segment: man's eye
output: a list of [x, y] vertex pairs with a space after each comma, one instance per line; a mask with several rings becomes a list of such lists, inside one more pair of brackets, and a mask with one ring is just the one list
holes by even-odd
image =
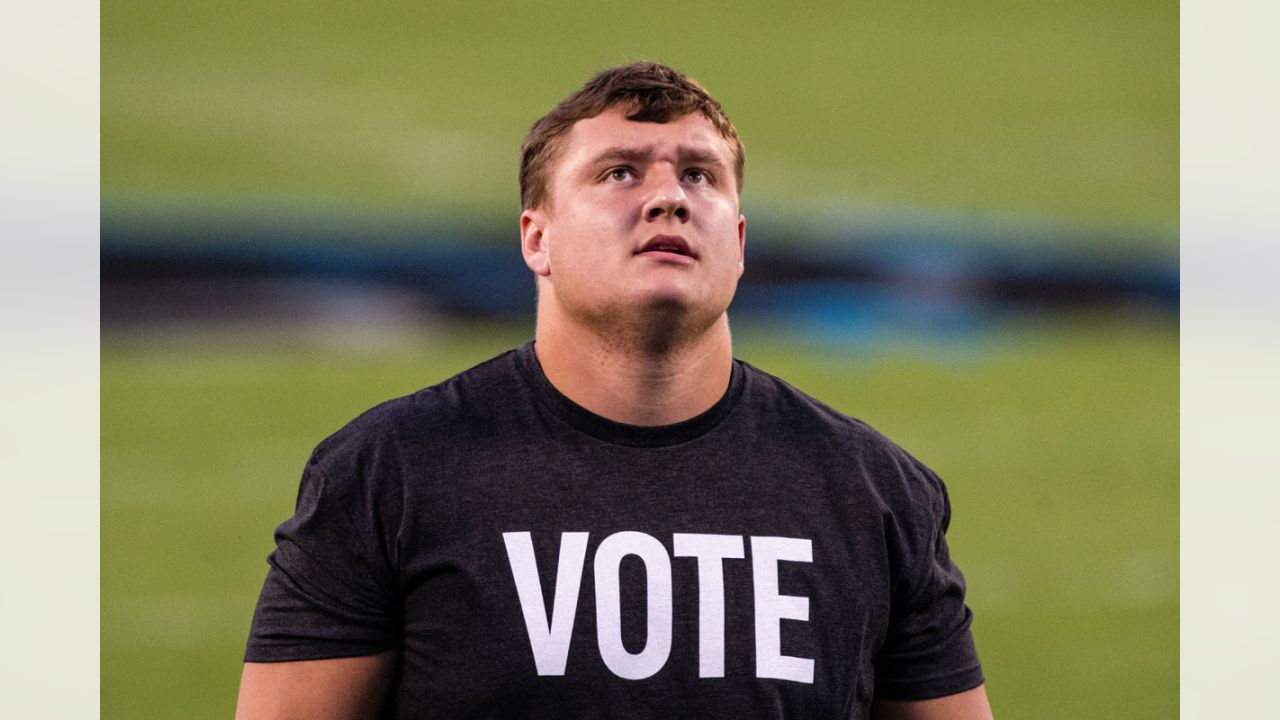
[[635, 173], [630, 168], [622, 167], [611, 169], [607, 174], [607, 179], [616, 182], [624, 182], [633, 178]]
[[686, 171], [685, 176], [687, 181], [694, 184], [702, 184], [710, 182], [710, 177], [706, 172], [700, 169], [695, 168]]

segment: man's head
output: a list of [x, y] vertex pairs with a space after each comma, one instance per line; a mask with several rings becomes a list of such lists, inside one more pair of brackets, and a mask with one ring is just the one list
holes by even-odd
[[745, 224], [738, 205], [743, 159], [741, 142], [718, 105], [700, 86], [672, 69], [652, 62], [604, 71], [533, 126], [525, 145], [522, 161], [523, 210], [520, 218], [523, 258], [539, 280], [539, 332], [578, 329], [617, 343], [655, 348], [686, 344], [720, 324], [727, 333], [725, 314], [742, 272]]
[[611, 68], [599, 72], [579, 90], [565, 99], [532, 126], [522, 145], [519, 177], [522, 208], [529, 209], [540, 207], [550, 201], [550, 178], [565, 136], [578, 121], [594, 117], [614, 108], [622, 109], [630, 121], [664, 123], [695, 112], [706, 118], [730, 147], [733, 156], [736, 190], [740, 195], [744, 178], [744, 149], [736, 129], [724, 113], [720, 105], [699, 83], [670, 67], [654, 62], [637, 62], [628, 65]]

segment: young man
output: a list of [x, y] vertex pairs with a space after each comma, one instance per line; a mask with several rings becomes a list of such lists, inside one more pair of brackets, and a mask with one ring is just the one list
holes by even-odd
[[535, 342], [412, 395], [377, 406], [319, 445], [305, 470], [296, 515], [281, 526], [251, 633], [237, 714], [239, 718], [669, 718], [989, 718], [961, 575], [950, 561], [944, 537], [950, 511], [944, 487], [932, 472], [876, 432], [732, 357], [727, 310], [743, 267], [745, 221], [739, 211], [744, 149], [720, 106], [696, 83], [664, 65], [639, 63], [604, 71], [533, 126], [522, 150], [522, 250], [539, 288]]

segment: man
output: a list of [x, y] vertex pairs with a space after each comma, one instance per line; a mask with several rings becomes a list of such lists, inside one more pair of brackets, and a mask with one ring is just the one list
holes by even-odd
[[305, 470], [296, 515], [281, 526], [249, 640], [238, 718], [422, 718], [785, 717], [986, 718], [990, 715], [971, 638], [962, 577], [949, 559], [944, 534], [950, 517], [945, 488], [934, 474], [884, 437], [732, 357], [727, 309], [743, 269], [745, 222], [739, 210], [744, 154], [736, 130], [702, 87], [667, 66], [639, 63], [604, 71], [533, 126], [521, 152], [522, 250], [539, 288], [535, 341], [430, 388], [374, 408], [319, 445]]

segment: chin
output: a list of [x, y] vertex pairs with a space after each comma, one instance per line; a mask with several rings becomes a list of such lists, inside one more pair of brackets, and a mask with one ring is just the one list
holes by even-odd
[[716, 317], [725, 312], [734, 294], [732, 291], [711, 293], [701, 292], [678, 283], [656, 283], [647, 287], [638, 289], [630, 294], [630, 304], [635, 307], [641, 307], [650, 312], [661, 311], [702, 316]]
[[696, 309], [699, 303], [687, 292], [680, 288], [652, 288], [636, 295], [634, 306], [642, 307], [649, 311], [687, 312]]
[[642, 314], [652, 321], [673, 323], [682, 327], [695, 330], [707, 328], [727, 311], [727, 305], [719, 302], [710, 302], [704, 297], [696, 298], [684, 293], [653, 293], [636, 306], [645, 308]]

